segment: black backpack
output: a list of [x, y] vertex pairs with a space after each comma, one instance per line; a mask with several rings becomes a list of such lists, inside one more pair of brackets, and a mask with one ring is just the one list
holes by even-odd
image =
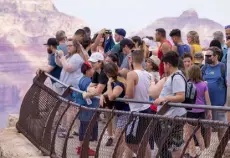
[[[171, 79], [173, 83], [173, 79], [175, 75], [179, 75], [182, 76], [182, 77], [184, 80], [186, 84], [185, 87], [185, 101], [182, 103], [189, 104], [194, 104], [196, 103], [197, 91], [196, 86], [190, 81], [189, 80], [187, 81], [184, 75], [183, 75], [179, 72], [177, 72], [173, 74]], [[192, 110], [192, 108], [186, 108], [186, 110]]]

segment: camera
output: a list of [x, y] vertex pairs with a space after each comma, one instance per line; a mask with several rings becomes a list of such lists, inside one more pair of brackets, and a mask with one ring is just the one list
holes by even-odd
[[105, 34], [112, 34], [112, 31], [110, 30], [105, 30]]

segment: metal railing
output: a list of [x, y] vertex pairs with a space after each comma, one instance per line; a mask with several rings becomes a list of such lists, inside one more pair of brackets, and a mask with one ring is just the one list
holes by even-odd
[[[80, 156], [81, 158], [85, 158], [89, 156], [88, 150], [90, 145], [96, 152], [95, 157], [111, 157], [115, 158], [120, 155], [129, 153], [121, 149], [128, 149], [126, 144], [127, 130], [135, 120], [145, 118], [141, 120], [147, 120], [148, 124], [146, 128], [141, 131], [144, 134], [138, 136], [140, 140], [138, 148], [135, 151], [137, 158], [142, 158], [146, 156], [146, 147], [148, 144], [155, 144], [154, 151], [154, 157], [171, 157], [174, 152], [172, 148], [175, 147], [175, 144], [181, 147], [181, 151], [175, 156], [182, 158], [187, 151], [190, 150], [190, 145], [196, 135], [198, 130], [202, 129], [202, 133], [205, 145], [205, 149], [202, 148], [201, 157], [209, 157], [219, 158], [224, 154], [228, 154], [228, 148], [226, 148], [228, 141], [230, 138], [230, 124], [227, 122], [208, 120], [192, 119], [184, 117], [169, 117], [162, 115], [171, 107], [195, 108], [209, 110], [230, 111], [229, 107], [184, 104], [168, 103], [163, 106], [158, 114], [146, 114], [135, 112], [129, 112], [110, 109], [84, 107], [64, 98], [72, 91], [76, 91], [78, 94], [83, 92], [63, 83], [46, 73], [35, 77], [32, 85], [24, 97], [21, 107], [19, 120], [17, 124], [17, 129], [25, 136], [39, 149], [46, 155], [53, 157], [57, 157], [67, 158]], [[120, 116], [124, 116], [128, 118], [124, 125], [115, 139], [114, 145], [111, 147], [106, 147], [104, 144], [108, 137], [106, 130], [116, 118], [119, 118]], [[78, 119], [82, 112], [91, 112], [92, 116], [87, 128], [82, 144], [79, 144], [78, 136], [72, 136], [72, 132], [80, 127]], [[47, 76], [63, 85], [66, 89], [62, 96], [59, 95], [43, 84], [47, 77]], [[98, 124], [99, 139], [94, 143], [89, 144], [93, 130]], [[216, 132], [212, 132], [210, 128], [217, 128], [217, 130], [227, 129], [222, 138], [218, 141]], [[117, 98], [116, 101], [123, 102], [130, 102], [150, 104], [152, 103], [148, 101], [137, 101], [130, 99]], [[66, 135], [64, 138], [59, 137], [60, 130], [62, 125], [65, 125]], [[102, 113], [109, 113], [105, 123], [99, 120]], [[185, 129], [189, 125], [193, 125], [189, 134], [186, 134]], [[81, 152], [77, 154], [76, 147], [81, 145]], [[63, 120], [67, 117], [67, 121]], [[150, 143], [150, 138], [153, 138]]]

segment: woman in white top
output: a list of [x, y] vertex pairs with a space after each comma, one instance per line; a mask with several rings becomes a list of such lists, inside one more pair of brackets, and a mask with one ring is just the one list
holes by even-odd
[[[68, 55], [66, 56], [64, 56], [62, 51], [58, 51], [58, 52], [56, 55], [56, 64], [62, 67], [62, 69], [60, 77], [60, 81], [68, 85], [70, 85], [77, 88], [78, 86], [78, 82], [82, 76], [81, 69], [82, 64], [88, 59], [88, 57], [86, 53], [82, 47], [79, 43], [79, 42], [75, 40], [69, 39], [68, 42]], [[60, 85], [57, 85], [60, 89], [59, 93], [63, 93], [63, 88], [60, 88]]]

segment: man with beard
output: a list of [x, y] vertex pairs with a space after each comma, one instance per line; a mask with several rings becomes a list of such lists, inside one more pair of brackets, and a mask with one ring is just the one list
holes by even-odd
[[[60, 78], [60, 75], [62, 68], [57, 65], [55, 61], [55, 54], [58, 52], [57, 49], [58, 44], [55, 38], [49, 38], [46, 44], [43, 44], [47, 46], [47, 52], [49, 55], [50, 56], [48, 61], [48, 65], [39, 69], [37, 72], [37, 74], [39, 74], [43, 71], [44, 72], [50, 73], [49, 74], [58, 79]], [[53, 85], [54, 82], [55, 84], [55, 81], [53, 80], [51, 80]]]

